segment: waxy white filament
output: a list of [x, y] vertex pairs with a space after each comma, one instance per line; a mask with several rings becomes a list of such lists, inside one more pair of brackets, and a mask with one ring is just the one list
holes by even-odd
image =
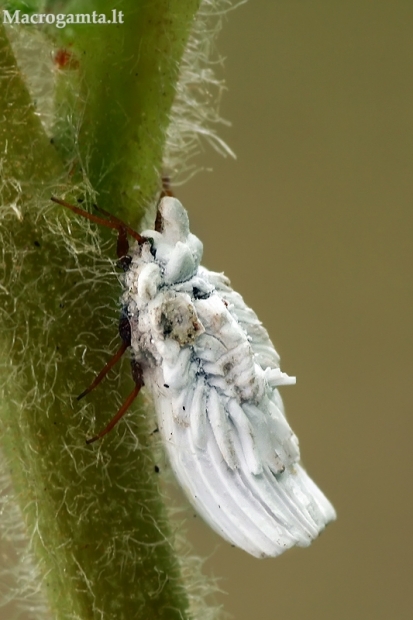
[[231, 543], [258, 557], [277, 556], [289, 547], [309, 545], [335, 516], [334, 508], [299, 464], [298, 440], [287, 423], [277, 386], [295, 383], [295, 379], [280, 371], [279, 358], [266, 331], [253, 311], [246, 306], [241, 296], [233, 291], [227, 278], [201, 266], [202, 242], [190, 233], [187, 213], [176, 198], [164, 197], [160, 203], [161, 231], [146, 230], [141, 234], [149, 240], [142, 245], [136, 245], [126, 277], [122, 302], [130, 323], [132, 355], [142, 368], [145, 386], [153, 396], [160, 430], [175, 474], [191, 503], [209, 525]]

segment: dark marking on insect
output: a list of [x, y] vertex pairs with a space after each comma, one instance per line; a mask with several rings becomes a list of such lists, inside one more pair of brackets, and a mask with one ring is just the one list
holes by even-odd
[[157, 210], [154, 228], [155, 231], [162, 233], [163, 231], [163, 219], [161, 214], [159, 210]]
[[171, 319], [166, 314], [162, 312], [161, 316], [160, 325], [162, 326], [163, 330], [163, 334], [165, 338], [172, 334], [174, 326], [174, 325]]
[[42, 247], [41, 246], [39, 241], [35, 240], [34, 243], [34, 245], [38, 248]]
[[160, 470], [159, 466], [155, 465], [154, 468], [155, 473], [159, 473], [160, 471]]
[[144, 385], [143, 374], [141, 365], [133, 358], [131, 360], [131, 364], [132, 376], [136, 384], [140, 384], [141, 388]]
[[129, 269], [132, 262], [132, 257], [129, 255], [125, 255], [120, 258], [117, 262], [117, 267], [125, 272], [127, 272]]
[[195, 299], [200, 299], [198, 300], [206, 299], [210, 297], [210, 293], [208, 292], [203, 291], [200, 289], [196, 287], [193, 287], [193, 295]]
[[229, 374], [234, 367], [234, 363], [233, 361], [229, 361], [223, 365], [223, 371], [225, 375]]
[[119, 324], [119, 334], [123, 342], [129, 347], [131, 344], [131, 326], [128, 317], [124, 311], [120, 317]]

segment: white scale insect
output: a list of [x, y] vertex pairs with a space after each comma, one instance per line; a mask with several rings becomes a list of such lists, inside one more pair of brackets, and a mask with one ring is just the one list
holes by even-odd
[[[176, 476], [192, 505], [210, 526], [229, 542], [260, 558], [277, 556], [291, 546], [308, 546], [336, 515], [333, 507], [300, 465], [298, 442], [286, 419], [278, 387], [295, 383], [295, 379], [280, 371], [279, 358], [267, 333], [255, 314], [232, 289], [228, 280], [223, 274], [211, 272], [200, 265], [203, 248], [201, 241], [190, 232], [187, 212], [176, 198], [165, 196], [160, 202], [154, 229], [138, 234], [112, 215], [100, 209], [109, 219], [100, 218], [56, 198], [52, 200], [91, 220], [118, 230], [118, 255], [125, 270], [120, 333], [123, 343], [119, 350], [80, 398], [96, 386], [127, 348], [131, 346], [132, 368], [135, 388], [109, 425], [87, 443], [104, 436], [123, 415], [144, 384], [149, 391], [155, 404], [160, 431]], [[129, 255], [127, 234], [131, 235], [138, 241]]]

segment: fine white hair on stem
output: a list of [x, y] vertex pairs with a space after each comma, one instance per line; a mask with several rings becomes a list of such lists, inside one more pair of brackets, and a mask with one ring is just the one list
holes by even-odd
[[20, 510], [9, 478], [7, 461], [2, 453], [0, 453], [0, 486], [1, 490], [0, 499], [1, 531], [0, 578], [0, 595], [2, 615], [10, 620], [19, 617], [23, 612], [28, 620], [51, 620], [48, 606], [48, 602], [42, 589], [41, 569], [32, 552], [30, 538], [25, 528]]
[[226, 13], [244, 2], [234, 4], [229, 0], [204, 0], [201, 4], [182, 60], [180, 73], [175, 100], [172, 110], [164, 157], [165, 170], [173, 176], [174, 185], [183, 182], [197, 172], [197, 166], [192, 160], [202, 148], [202, 143], [206, 142], [215, 150], [224, 156], [236, 157], [229, 146], [219, 137], [217, 130], [219, 125], [230, 124], [219, 116], [219, 108], [220, 100], [226, 84], [216, 74], [222, 67], [223, 61], [215, 49], [215, 40], [221, 29]]
[[20, 70], [24, 76], [26, 86], [36, 107], [36, 111], [47, 134], [51, 135], [55, 118], [54, 88], [57, 72], [51, 60], [53, 47], [52, 43], [39, 28], [22, 28], [18, 26], [7, 26], [7, 33]]

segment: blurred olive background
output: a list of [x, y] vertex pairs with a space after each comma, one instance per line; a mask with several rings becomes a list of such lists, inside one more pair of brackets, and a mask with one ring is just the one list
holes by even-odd
[[199, 164], [214, 171], [200, 173], [176, 192], [190, 212], [192, 229], [205, 243], [204, 265], [225, 272], [265, 324], [281, 357], [283, 370], [298, 377], [296, 387], [281, 388], [289, 419], [299, 438], [305, 467], [337, 508], [338, 518], [309, 549], [295, 549], [274, 560], [258, 560], [224, 543], [196, 518], [190, 522], [190, 534], [198, 550], [211, 555], [205, 570], [221, 578], [220, 585], [228, 594], [219, 599], [237, 620], [309, 619], [362, 620], [405, 620], [413, 618], [412, 587], [413, 470], [411, 465], [413, 428], [412, 393], [413, 349], [412, 344], [413, 130], [413, 3], [404, 0], [344, 1], [251, 0], [229, 15], [217, 45], [225, 59], [225, 75], [228, 91], [222, 99], [221, 114], [233, 124], [219, 133], [237, 153], [237, 160], [223, 159], [206, 149]]

